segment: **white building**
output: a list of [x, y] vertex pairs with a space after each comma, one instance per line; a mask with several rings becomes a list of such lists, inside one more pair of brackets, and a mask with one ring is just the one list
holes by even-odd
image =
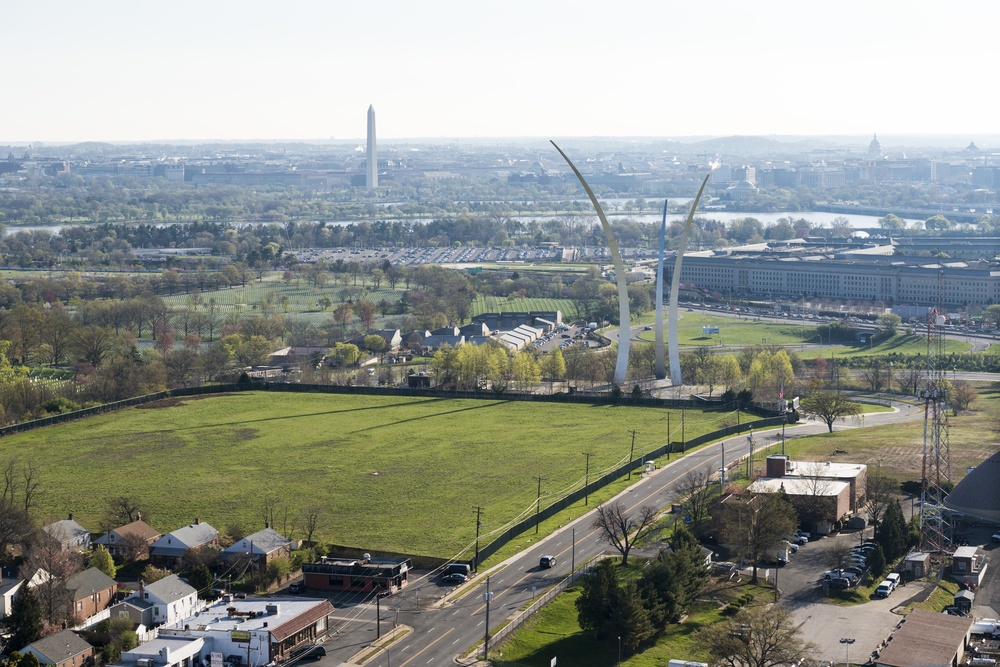
[[171, 575], [148, 585], [141, 584], [138, 590], [125, 600], [135, 599], [152, 604], [152, 614], [151, 619], [153, 624], [167, 624], [182, 621], [194, 615], [199, 606], [196, 589], [185, 583], [176, 575]]

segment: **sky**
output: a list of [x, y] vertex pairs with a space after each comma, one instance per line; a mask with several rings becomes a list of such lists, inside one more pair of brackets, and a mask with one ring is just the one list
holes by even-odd
[[976, 135], [1000, 133], [996, 109], [1000, 96], [993, 77], [998, 53], [991, 34], [1000, 21], [1000, 1], [776, 0], [687, 0], [325, 0], [269, 1], [0, 0], [0, 37], [6, 61], [0, 81], [0, 143], [91, 141], [247, 140], [350, 140], [365, 137], [367, 107], [374, 104], [380, 141], [405, 138], [609, 136], [675, 137], [749, 135]]

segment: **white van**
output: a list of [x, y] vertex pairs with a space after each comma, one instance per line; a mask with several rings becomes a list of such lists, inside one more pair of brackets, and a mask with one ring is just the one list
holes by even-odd
[[875, 593], [876, 597], [885, 598], [889, 596], [893, 592], [894, 586], [892, 582], [888, 580], [883, 580], [876, 589]]
[[900, 574], [896, 573], [891, 573], [885, 576], [885, 581], [891, 582], [894, 589], [898, 587], [901, 581]]

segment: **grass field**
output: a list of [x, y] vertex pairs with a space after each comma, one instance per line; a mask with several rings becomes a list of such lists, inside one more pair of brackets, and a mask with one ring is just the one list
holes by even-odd
[[[785, 448], [794, 460], [839, 460], [865, 463], [871, 466], [880, 466], [883, 473], [902, 481], [919, 479], [921, 474], [923, 443], [923, 420], [917, 420], [908, 423], [839, 431], [833, 433], [789, 440]], [[980, 388], [980, 398], [973, 405], [973, 410], [956, 417], [949, 415], [949, 440], [951, 459], [951, 480], [956, 483], [966, 475], [966, 467], [978, 464], [1000, 449], [995, 436], [1000, 409], [1000, 390], [993, 388]], [[836, 450], [847, 453], [835, 454]]]
[[[638, 430], [635, 457], [665, 442], [668, 411], [664, 409], [425, 398], [262, 393], [174, 399], [0, 439], [0, 461], [14, 454], [36, 461], [42, 472], [39, 520], [62, 518], [71, 511], [82, 524], [97, 531], [108, 499], [122, 494], [142, 499], [151, 524], [165, 533], [199, 517], [221, 530], [234, 523], [261, 528], [264, 496], [276, 499], [293, 514], [310, 505], [319, 505], [327, 511], [320, 538], [338, 544], [448, 557], [469, 546], [475, 535], [474, 505], [484, 506], [484, 541], [511, 521], [534, 510], [537, 488], [534, 476], [544, 476], [542, 504], [582, 485], [586, 460], [581, 453], [591, 450], [590, 479], [628, 460], [632, 429]], [[687, 438], [717, 428], [734, 415], [686, 410]], [[680, 410], [670, 412], [674, 439], [680, 440]]]
[[[816, 338], [815, 327], [762, 321], [757, 321], [751, 318], [741, 319], [691, 312], [681, 312], [678, 324], [678, 339], [681, 347], [696, 346], [740, 346], [766, 343], [778, 345], [800, 345]], [[707, 335], [702, 333], [702, 326], [718, 326], [721, 333]], [[654, 331], [643, 331], [638, 335], [641, 340], [652, 342], [654, 338]], [[654, 320], [654, 315], [650, 313], [644, 316], [639, 323], [651, 324]]]
[[[558, 656], [559, 664], [582, 665], [613, 665], [617, 659], [617, 643], [613, 637], [601, 642], [594, 640], [592, 635], [579, 627], [575, 603], [582, 589], [577, 585], [555, 599], [518, 630], [498, 650], [503, 652], [503, 659], [534, 667], [548, 667], [553, 656]], [[704, 646], [696, 645], [692, 635], [701, 628], [722, 620], [721, 603], [706, 599], [693, 607], [684, 623], [670, 625], [654, 646], [648, 648], [636, 655], [623, 659], [621, 664], [630, 667], [655, 667], [664, 665], [671, 659], [683, 658], [690, 661], [707, 660], [709, 656]], [[746, 592], [750, 592], [763, 597], [769, 592], [756, 586], [744, 585], [721, 590], [717, 589], [703, 595], [722, 601]]]
[[529, 298], [519, 299], [489, 296], [478, 296], [472, 304], [471, 315], [477, 315], [483, 313], [508, 312], [553, 311], [558, 310], [562, 311], [563, 321], [570, 322], [578, 319], [577, 308], [574, 302], [569, 299], [541, 298]]

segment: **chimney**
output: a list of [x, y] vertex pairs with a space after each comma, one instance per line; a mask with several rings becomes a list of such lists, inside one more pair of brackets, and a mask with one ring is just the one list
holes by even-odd
[[194, 521], [195, 526], [200, 524], [200, 518], [198, 517], [196, 517]]
[[139, 599], [145, 599], [144, 596], [144, 580], [140, 579], [139, 580]]

